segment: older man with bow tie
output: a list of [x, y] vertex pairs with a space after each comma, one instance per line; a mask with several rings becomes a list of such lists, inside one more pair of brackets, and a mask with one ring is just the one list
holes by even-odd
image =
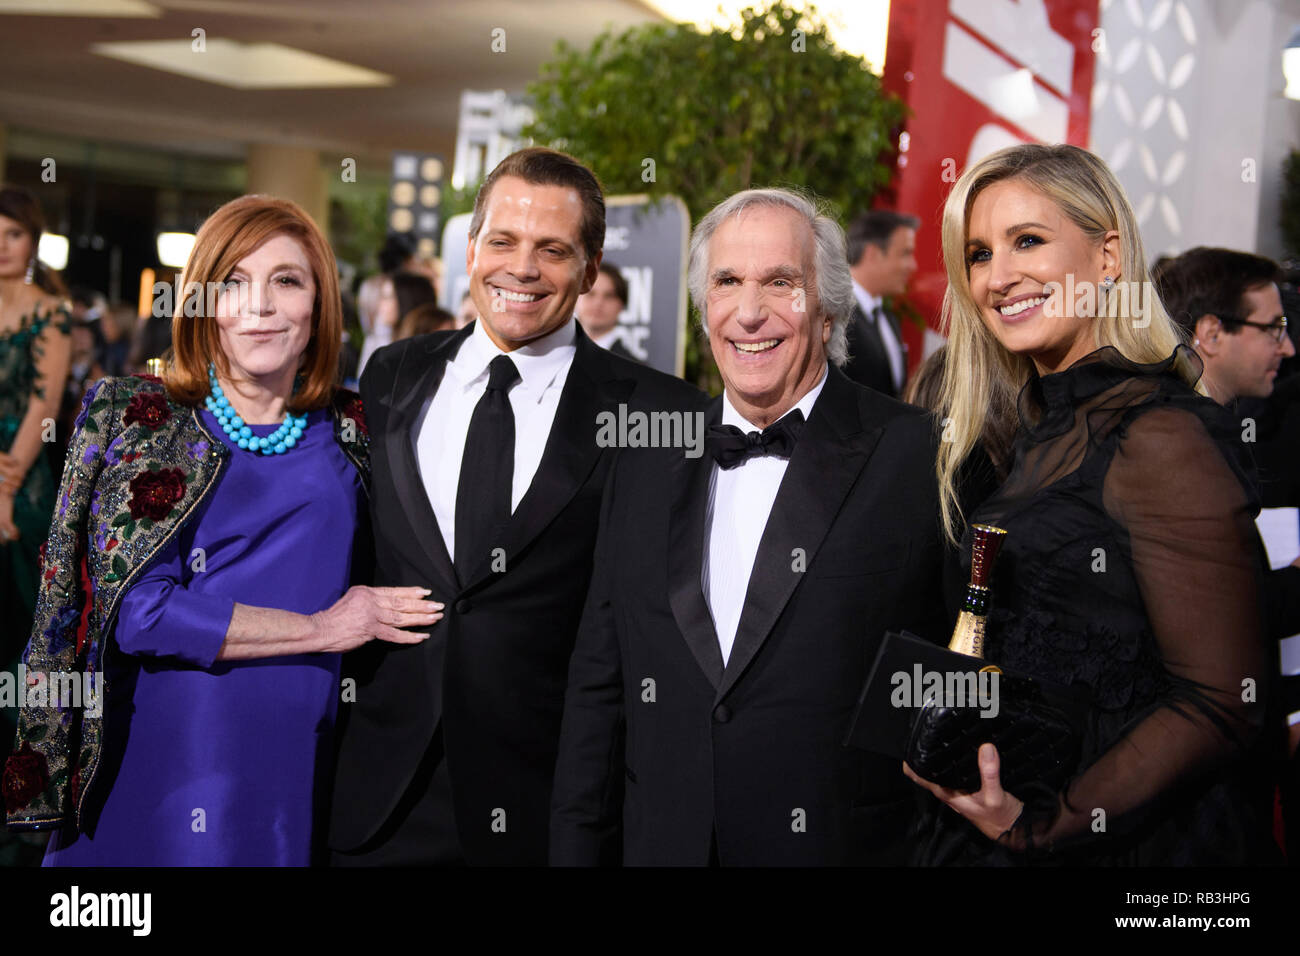
[[941, 635], [949, 629], [939, 592], [943, 553], [934, 470], [935, 430], [926, 414], [857, 385], [840, 373], [853, 295], [841, 229], [803, 195], [765, 188], [732, 195], [705, 217], [692, 237], [689, 280], [726, 390], [709, 408], [708, 455], [692, 460], [676, 449], [623, 450], [606, 490], [593, 579], [571, 666], [552, 805], [551, 863], [565, 865], [816, 865], [902, 863], [912, 798], [897, 762], [842, 746], [856, 702], [886, 629]]

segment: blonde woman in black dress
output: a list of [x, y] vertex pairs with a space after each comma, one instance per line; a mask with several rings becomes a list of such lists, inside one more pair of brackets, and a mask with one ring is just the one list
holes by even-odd
[[[1101, 160], [1076, 146], [1023, 145], [1000, 150], [966, 170], [946, 202], [942, 239], [949, 286], [944, 306], [950, 333], [940, 415], [950, 420], [937, 465], [950, 535], [963, 521], [995, 523], [1009, 531], [996, 570], [985, 657], [1004, 668], [1088, 690], [1091, 702], [1082, 731], [1082, 759], [1064, 788], [1028, 787], [1015, 794], [1002, 790], [997, 750], [988, 743], [980, 749], [981, 790], [962, 794], [910, 776], [937, 797], [918, 846], [922, 863], [1011, 865], [1038, 861], [1100, 865], [1228, 864], [1270, 860], [1270, 784], [1257, 759], [1270, 666], [1261, 631], [1258, 566], [1252, 520], [1257, 508], [1241, 426], [1195, 389], [1200, 365], [1152, 293], [1135, 217], [1119, 185]], [[967, 516], [958, 515], [954, 483], [990, 416], [1018, 420], [1010, 476], [996, 493]]]

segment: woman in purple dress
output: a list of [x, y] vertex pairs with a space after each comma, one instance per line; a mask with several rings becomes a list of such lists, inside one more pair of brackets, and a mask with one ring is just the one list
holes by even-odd
[[35, 625], [25, 657], [27, 697], [2, 786], [10, 827], [53, 830], [44, 865], [307, 865], [315, 859], [332, 752], [333, 723], [340, 696], [339, 655], [368, 641], [421, 642], [442, 612], [423, 589], [349, 587], [365, 571], [352, 548], [366, 541], [367, 436], [358, 398], [333, 386], [342, 325], [334, 258], [319, 230], [296, 204], [248, 195], [214, 212], [197, 237], [173, 320], [174, 358], [164, 382], [144, 377], [103, 380], [90, 390], [77, 423], [44, 561]]

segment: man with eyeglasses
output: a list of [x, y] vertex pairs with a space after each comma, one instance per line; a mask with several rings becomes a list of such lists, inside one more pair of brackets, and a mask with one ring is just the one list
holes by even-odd
[[1221, 404], [1248, 397], [1265, 398], [1272, 393], [1281, 361], [1296, 354], [1290, 338], [1277, 284], [1281, 270], [1272, 260], [1252, 254], [1220, 248], [1197, 247], [1157, 266], [1155, 277], [1160, 296], [1171, 316], [1186, 330], [1205, 366], [1204, 383], [1211, 397]]

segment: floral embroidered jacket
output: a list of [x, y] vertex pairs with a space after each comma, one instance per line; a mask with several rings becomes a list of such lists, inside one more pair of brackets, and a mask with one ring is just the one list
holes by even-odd
[[[83, 808], [101, 759], [104, 706], [95, 713], [54, 689], [62, 675], [97, 675], [101, 695], [108, 695], [104, 658], [121, 597], [153, 559], [187, 523], [217, 484], [231, 452], [202, 422], [197, 409], [173, 402], [160, 381], [152, 375], [102, 379], [88, 390], [76, 421], [48, 538], [42, 549], [42, 573], [31, 638], [23, 658], [28, 673], [16, 690], [24, 696], [13, 753], [5, 764], [2, 790], [8, 825], [16, 829], [50, 829], [69, 821], [81, 825]], [[336, 440], [369, 489], [369, 440], [359, 396], [337, 388], [331, 406]], [[83, 582], [87, 576], [92, 589], [88, 601]], [[78, 641], [84, 617], [85, 635]]]

